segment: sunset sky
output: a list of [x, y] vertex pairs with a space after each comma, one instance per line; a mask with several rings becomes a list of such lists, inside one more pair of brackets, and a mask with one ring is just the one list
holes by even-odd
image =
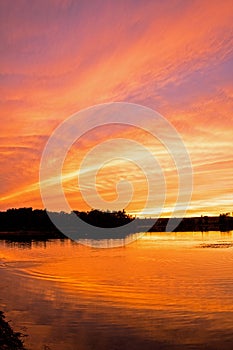
[[[140, 104], [158, 111], [176, 128], [189, 152], [193, 169], [193, 192], [187, 215], [216, 214], [233, 211], [233, 179], [232, 175], [233, 161], [232, 132], [233, 108], [233, 0], [213, 1], [181, 1], [149, 1], [141, 0], [122, 1], [22, 0], [14, 1], [0, 0], [0, 25], [1, 45], [0, 68], [1, 94], [0, 98], [1, 110], [1, 177], [0, 181], [1, 191], [0, 211], [13, 207], [24, 207], [43, 208], [39, 187], [39, 169], [42, 152], [48, 139], [57, 126], [67, 118], [80, 110], [97, 104], [118, 101]], [[110, 138], [128, 137], [151, 148], [161, 165], [165, 176], [167, 187], [167, 198], [162, 215], [166, 216], [170, 214], [175, 203], [177, 190], [177, 175], [174, 166], [158, 143], [136, 130], [120, 126], [112, 130], [106, 127], [89, 133], [70, 151], [64, 164], [64, 190], [73, 209], [88, 209], [78, 190], [76, 172], [84, 155], [93, 147]], [[98, 179], [100, 195], [109, 201], [109, 207], [116, 196], [115, 183], [121, 179], [136, 182], [133, 203], [126, 209], [134, 214], [143, 203], [146, 190], [146, 180], [134, 164], [116, 164], [112, 162], [100, 170]], [[90, 174], [86, 168], [86, 182], [88, 186]], [[147, 214], [156, 214], [156, 208], [152, 208]]]

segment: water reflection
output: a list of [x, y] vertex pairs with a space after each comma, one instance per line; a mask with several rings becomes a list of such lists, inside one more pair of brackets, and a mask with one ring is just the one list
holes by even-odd
[[98, 249], [86, 247], [68, 240], [59, 240], [43, 242], [31, 242], [30, 249], [26, 249], [19, 243], [0, 242], [1, 279], [0, 284], [0, 306], [15, 323], [19, 330], [23, 327], [29, 335], [26, 345], [33, 350], [42, 350], [46, 344], [53, 350], [130, 349], [230, 349], [233, 343], [233, 278], [232, 274], [233, 260], [233, 248], [211, 249], [202, 249], [201, 244], [214, 244], [222, 242], [233, 243], [232, 232], [223, 236], [220, 232], [210, 233], [148, 233], [133, 243], [122, 248], [106, 249]]
[[[63, 238], [65, 239], [55, 239], [57, 240], [47, 239], [33, 240], [29, 239], [17, 240], [1, 240], [0, 242], [0, 246], [4, 246], [14, 249], [12, 248], [21, 249], [30, 249], [38, 247], [38, 248], [42, 248], [46, 249], [47, 245], [54, 241], [57, 243], [59, 242], [60, 245], [65, 244], [66, 241], [71, 241], [67, 238]], [[73, 244], [75, 244], [74, 241]]]
[[122, 247], [133, 242], [138, 239], [142, 238], [145, 233], [146, 232], [141, 232], [137, 233], [124, 235], [120, 238], [109, 238], [89, 239], [82, 239], [76, 240], [76, 243], [79, 243], [90, 247], [99, 248], [111, 248]]
[[[120, 237], [114, 238], [108, 238], [108, 234], [99, 238], [94, 239], [88, 238], [82, 238], [71, 240], [68, 238], [62, 238], [56, 239], [56, 241], [61, 243], [70, 240], [70, 242], [84, 245], [91, 247], [98, 248], [110, 248], [121, 247], [125, 245], [129, 244], [138, 239], [142, 238], [145, 232], [139, 232], [132, 234], [124, 234]], [[17, 238], [17, 240], [9, 239], [0, 241], [1, 243], [13, 248], [14, 247], [25, 249], [30, 249], [33, 247], [42, 247], [46, 248], [47, 244], [54, 239], [36, 239], [38, 240], [32, 239], [23, 239]]]

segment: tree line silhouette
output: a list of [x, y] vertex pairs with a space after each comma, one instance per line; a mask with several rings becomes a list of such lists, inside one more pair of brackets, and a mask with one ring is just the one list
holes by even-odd
[[[183, 232], [202, 231], [200, 232], [209, 231], [229, 231], [233, 230], [233, 217], [228, 213], [224, 214], [220, 214], [219, 216], [211, 216], [191, 217], [183, 218], [179, 224], [174, 231], [177, 232]], [[159, 218], [150, 230], [152, 232], [162, 232], [166, 231], [166, 227], [168, 223], [169, 219], [167, 218]], [[170, 220], [177, 220], [177, 217]]]
[[[60, 238], [64, 238], [64, 235], [57, 229], [49, 218], [46, 210], [38, 209], [34, 209], [30, 207], [30, 208], [9, 209], [6, 211], [0, 211], [0, 237], [4, 238], [3, 232], [9, 236], [12, 232], [12, 235], [16, 233], [22, 237], [24, 236], [28, 237], [39, 238], [44, 235], [47, 238], [52, 238], [56, 237]], [[175, 231], [228, 231], [233, 230], [233, 217], [228, 214], [220, 214], [219, 216], [211, 217], [205, 216], [189, 218], [183, 218], [179, 225], [176, 227]], [[80, 219], [94, 226], [106, 228], [117, 227], [124, 225], [134, 220], [134, 217], [126, 213], [125, 210], [113, 211], [103, 211], [95, 209], [88, 211], [73, 211]], [[155, 223], [152, 218], [150, 231], [159, 232], [166, 231], [166, 226], [168, 222], [169, 218], [159, 218]], [[70, 213], [60, 212], [52, 212], [53, 216], [64, 219], [68, 222], [71, 215]], [[143, 219], [137, 219], [136, 220], [143, 226]]]
[[[31, 208], [21, 208], [17, 209], [13, 208], [3, 212], [2, 210], [0, 213], [0, 232], [9, 232], [24, 231], [35, 232], [37, 231], [50, 233], [54, 235], [62, 236], [59, 231], [50, 220], [46, 210], [36, 209]], [[114, 227], [118, 227], [126, 224], [132, 221], [133, 217], [125, 212], [125, 210], [114, 211], [112, 212], [108, 211], [104, 211], [94, 209], [85, 212], [83, 211], [73, 211], [78, 217], [87, 223], [98, 227], [109, 228]], [[70, 213], [60, 212], [52, 212], [53, 216], [57, 216], [59, 218], [63, 218], [69, 222]]]

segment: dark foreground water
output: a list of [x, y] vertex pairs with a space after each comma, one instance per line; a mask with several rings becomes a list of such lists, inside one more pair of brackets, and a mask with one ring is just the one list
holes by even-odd
[[171, 349], [215, 349], [228, 350], [233, 349], [233, 232], [223, 233], [217, 232], [201, 233], [148, 233], [138, 240], [124, 247], [109, 249], [90, 248], [67, 240], [63, 241], [35, 242], [31, 244], [0, 241], [0, 307], [12, 321], [13, 329], [29, 334], [24, 343], [31, 350], [87, 350], [96, 349], [100, 350]]

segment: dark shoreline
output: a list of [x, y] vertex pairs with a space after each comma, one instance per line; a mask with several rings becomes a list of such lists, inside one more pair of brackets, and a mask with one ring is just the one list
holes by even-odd
[[176, 218], [162, 218], [158, 219], [154, 225], [148, 230], [151, 232], [163, 232], [167, 231], [167, 226], [168, 222], [173, 223], [179, 222], [179, 224], [175, 226], [174, 232], [196, 232], [219, 231], [229, 231], [233, 230], [233, 217], [224, 214], [219, 216], [204, 216], [198, 217]]
[[67, 237], [62, 234], [58, 232], [54, 232], [36, 231], [25, 230], [15, 231], [3, 231], [2, 233], [0, 229], [0, 240], [15, 241], [36, 241], [38, 240], [43, 241], [47, 241], [53, 239], [67, 239]]
[[0, 349], [3, 350], [26, 350], [26, 349], [21, 338], [26, 336], [19, 332], [14, 332], [9, 323], [5, 320], [5, 316], [3, 312], [1, 310], [0, 313]]
[[[233, 230], [233, 217], [229, 213], [216, 216], [186, 217], [188, 218], [157, 218], [143, 219], [135, 218], [127, 214], [124, 210], [116, 212], [93, 210], [89, 212], [81, 212], [75, 211], [71, 213], [59, 212], [48, 213], [44, 210], [28, 208], [20, 208], [18, 209], [10, 209], [4, 212], [0, 212], [0, 239], [15, 240], [13, 239], [26, 240], [36, 240], [63, 239], [68, 238], [55, 227], [50, 218], [64, 229], [64, 231], [72, 233], [68, 237], [77, 237], [86, 238], [87, 228], [80, 226], [80, 231], [78, 226], [76, 216], [83, 221], [89, 224], [90, 237], [93, 238], [91, 226], [106, 228], [111, 228], [122, 227], [121, 232], [117, 231], [116, 237], [110, 237], [105, 229], [104, 238], [121, 238], [130, 234], [142, 232], [195, 232], [220, 231], [224, 232]], [[131, 223], [130, 230], [126, 227], [128, 223]]]

